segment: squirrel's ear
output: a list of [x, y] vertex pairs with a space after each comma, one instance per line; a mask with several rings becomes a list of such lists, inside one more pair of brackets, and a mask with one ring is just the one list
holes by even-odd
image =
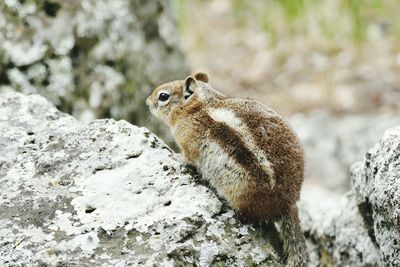
[[190, 76], [185, 79], [184, 90], [183, 95], [185, 100], [189, 98], [196, 90], [197, 88], [197, 84], [196, 79], [192, 76]]
[[209, 82], [209, 78], [207, 74], [202, 72], [197, 72], [199, 73], [195, 73], [194, 76], [196, 80], [201, 81], [205, 83], [208, 83]]

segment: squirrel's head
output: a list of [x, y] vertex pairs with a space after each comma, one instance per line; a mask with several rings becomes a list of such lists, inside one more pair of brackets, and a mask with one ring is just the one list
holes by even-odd
[[179, 114], [185, 115], [185, 111], [191, 106], [210, 101], [213, 99], [222, 99], [224, 96], [210, 86], [208, 75], [202, 72], [189, 76], [184, 80], [179, 80], [166, 83], [159, 85], [146, 100], [146, 102], [152, 114], [168, 124], [173, 124], [173, 118]]

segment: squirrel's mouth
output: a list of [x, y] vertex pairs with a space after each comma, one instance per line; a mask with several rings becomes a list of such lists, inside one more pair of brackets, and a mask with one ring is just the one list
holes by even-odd
[[150, 113], [154, 116], [158, 118], [157, 111], [156, 107], [150, 102], [148, 103], [146, 103], [149, 109]]
[[151, 113], [151, 114], [155, 116], [155, 114], [154, 110], [156, 107], [156, 105], [151, 101], [150, 97], [148, 97], [145, 102]]
[[149, 96], [145, 101], [146, 104], [149, 108], [151, 104], [150, 98]]
[[147, 105], [149, 110], [152, 115], [154, 115], [153, 108], [151, 105]]

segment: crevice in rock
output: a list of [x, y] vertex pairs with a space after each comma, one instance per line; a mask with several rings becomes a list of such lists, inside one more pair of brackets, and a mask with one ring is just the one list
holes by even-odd
[[97, 209], [95, 207], [89, 206], [87, 208], [86, 206], [85, 213], [91, 213], [95, 211]]
[[126, 159], [131, 159], [140, 157], [142, 153], [142, 151], [138, 151], [140, 152], [135, 152], [129, 153], [126, 155]]
[[43, 8], [46, 14], [47, 15], [51, 17], [56, 17], [57, 14], [61, 7], [58, 3], [51, 2], [49, 1], [45, 1], [43, 5]]
[[372, 241], [375, 246], [379, 248], [379, 244], [377, 242], [374, 231], [373, 222], [373, 210], [368, 198], [365, 198], [365, 201], [361, 203], [358, 205], [358, 209], [363, 219], [365, 227], [366, 227], [368, 234]]

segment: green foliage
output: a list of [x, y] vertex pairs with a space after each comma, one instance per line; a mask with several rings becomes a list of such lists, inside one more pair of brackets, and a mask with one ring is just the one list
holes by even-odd
[[183, 0], [173, 0], [172, 2], [175, 12], [177, 19], [177, 23], [180, 30], [182, 31], [184, 30], [185, 20], [185, 1]]
[[[287, 35], [295, 36], [304, 35], [310, 30], [311, 23], [322, 34], [321, 38], [325, 38], [327, 42], [333, 42], [337, 39], [343, 40], [345, 39], [352, 40], [357, 44], [361, 44], [367, 40], [369, 31], [372, 28], [385, 31], [387, 27], [396, 38], [400, 38], [400, 16], [397, 14], [400, 9], [400, 1], [396, 0], [337, 0], [327, 1], [305, 0], [272, 0], [258, 1], [230, 0], [229, 2], [232, 14], [238, 27], [253, 27], [255, 19], [259, 26], [269, 35], [272, 44], [276, 44], [281, 37]], [[181, 30], [185, 24], [184, 11], [190, 5], [196, 6], [197, 2], [185, 2], [182, 0], [174, 0]], [[211, 4], [212, 0], [207, 3]]]
[[352, 20], [353, 30], [353, 37], [356, 42], [360, 42], [364, 40], [365, 38], [365, 34], [366, 22], [364, 19], [363, 14], [365, 10], [363, 9], [367, 6], [365, 5], [365, 1], [355, 0], [345, 0], [345, 6], [349, 13]]
[[289, 20], [293, 20], [297, 17], [303, 14], [304, 9], [305, 5], [305, 0], [276, 0], [276, 2], [280, 4], [286, 15]]
[[232, 0], [232, 4], [233, 10], [236, 20], [236, 21], [239, 26], [244, 26], [246, 23], [247, 18], [246, 17], [246, 11], [247, 11], [252, 8], [250, 7], [252, 6], [248, 5], [248, 1], [240, 0]]

